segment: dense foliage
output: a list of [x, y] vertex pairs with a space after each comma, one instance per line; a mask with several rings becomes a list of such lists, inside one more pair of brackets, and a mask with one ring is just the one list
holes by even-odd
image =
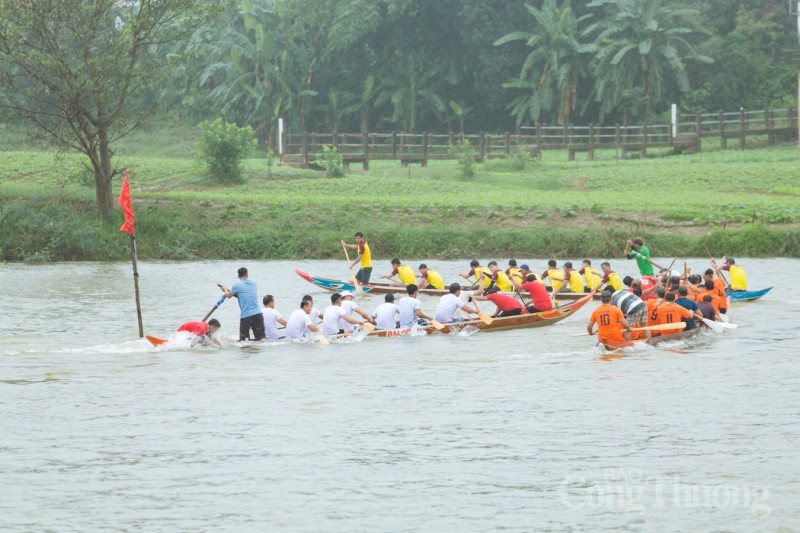
[[779, 0], [712, 0], [695, 4], [670, 0], [595, 0], [591, 2], [492, 0], [236, 0], [193, 37], [191, 62], [182, 64], [164, 97], [174, 102], [176, 109], [200, 119], [220, 110], [227, 120], [251, 125], [261, 139], [274, 145], [277, 117], [285, 117], [289, 131], [507, 131], [521, 124], [642, 122], [663, 119], [672, 102], [687, 112], [765, 108], [794, 105], [796, 65], [783, 64], [797, 47], [796, 20]]
[[206, 165], [212, 177], [218, 182], [240, 182], [242, 178], [242, 169], [241, 164], [244, 158], [252, 154], [256, 147], [253, 131], [250, 126], [240, 127], [232, 123], [226, 123], [219, 118], [213, 121], [204, 121], [199, 125], [200, 133], [198, 159]]

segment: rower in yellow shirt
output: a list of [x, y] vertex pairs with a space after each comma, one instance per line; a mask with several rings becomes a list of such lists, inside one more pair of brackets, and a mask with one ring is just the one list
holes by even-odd
[[606, 287], [610, 286], [613, 287], [614, 291], [621, 291], [623, 286], [622, 281], [620, 277], [616, 272], [612, 270], [609, 262], [602, 262], [601, 265], [601, 270], [603, 271], [604, 275], [601, 281], [606, 284]]
[[542, 273], [541, 277], [542, 279], [547, 278], [552, 291], [558, 291], [564, 283], [565, 279], [564, 273], [557, 268], [557, 263], [554, 259], [548, 261], [548, 269]]
[[[390, 261], [393, 268], [392, 273], [381, 276], [383, 278], [390, 280], [390, 284], [394, 286], [405, 286], [416, 283], [416, 277], [413, 269], [409, 266], [401, 264], [401, 261], [397, 258], [395, 258]], [[399, 277], [400, 281], [394, 280], [392, 279], [395, 275]]]
[[570, 291], [574, 293], [583, 293], [585, 287], [584, 282], [579, 272], [573, 268], [572, 262], [568, 261], [564, 263], [564, 276], [568, 283]]
[[[491, 290], [494, 285], [501, 291], [506, 292], [511, 292], [513, 289], [512, 284], [508, 276], [504, 271], [500, 270], [496, 261], [491, 261], [488, 265], [491, 274], [490, 275], [491, 281], [487, 288]], [[485, 278], [485, 272], [480, 275]]]
[[428, 268], [426, 264], [421, 264], [419, 267], [420, 280], [419, 287], [421, 289], [433, 289], [444, 290], [444, 284], [443, 279], [439, 273], [432, 269]]
[[480, 266], [480, 263], [476, 260], [471, 260], [470, 265], [471, 269], [466, 273], [460, 273], [459, 275], [469, 281], [471, 276], [475, 276], [475, 282], [472, 283], [473, 286], [477, 285], [481, 277], [481, 273], [483, 273], [483, 289], [487, 288], [491, 282], [492, 273], [488, 268]]
[[602, 278], [598, 272], [591, 266], [591, 262], [589, 259], [585, 259], [582, 263], [582, 268], [580, 272], [584, 276], [586, 283], [586, 291], [599, 290], [603, 286]]
[[519, 283], [523, 283], [523, 277], [520, 271], [520, 269], [517, 265], [517, 261], [514, 259], [510, 259], [508, 262], [508, 267], [505, 272], [509, 279], [515, 279]]

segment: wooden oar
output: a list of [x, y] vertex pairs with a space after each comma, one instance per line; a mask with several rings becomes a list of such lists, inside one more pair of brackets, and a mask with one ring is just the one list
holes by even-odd
[[[203, 318], [200, 322], [206, 322], [206, 321], [214, 312], [227, 298], [227, 297], [224, 293], [223, 295], [215, 304], [211, 309]], [[219, 287], [222, 288], [222, 285], [218, 284]]]
[[349, 254], [346, 247], [342, 241], [342, 246], [345, 254], [349, 270], [351, 274], [354, 284], [355, 294], [359, 294], [360, 292], [358, 281], [350, 263]]
[[487, 325], [489, 325], [493, 322], [493, 318], [488, 315], [487, 315], [480, 310], [476, 299], [472, 297], [473, 304], [474, 304], [477, 311], [478, 311], [477, 316], [478, 314], [479, 319]]
[[438, 321], [436, 320], [431, 320], [430, 322], [433, 327], [440, 331], [444, 329], [444, 325]]
[[330, 343], [330, 341], [320, 332], [317, 337], [318, 337], [319, 343], [323, 345], [329, 345]]
[[376, 328], [372, 323], [368, 322], [363, 322], [365, 323], [358, 326], [369, 332], [373, 332]]
[[[657, 325], [644, 327], [632, 328], [631, 327], [631, 331], [643, 331], [647, 330], [651, 331], [666, 330], [678, 329], [683, 330], [686, 326], [686, 322], [678, 322], [676, 323], [659, 324]], [[572, 337], [584, 336], [588, 336], [596, 334], [596, 332], [590, 333], [585, 333], [573, 334]]]
[[738, 326], [736, 324], [714, 321], [709, 319], [703, 318], [702, 321], [708, 326], [716, 332], [720, 332], [726, 329], [734, 329]]
[[[726, 284], [726, 288], [730, 287], [730, 284], [724, 275], [719, 267], [716, 267], [716, 262], [713, 256], [705, 245], [702, 246], [708, 255], [712, 266], [715, 266], [715, 269]], [[724, 263], [725, 256], [723, 256], [723, 261]]]

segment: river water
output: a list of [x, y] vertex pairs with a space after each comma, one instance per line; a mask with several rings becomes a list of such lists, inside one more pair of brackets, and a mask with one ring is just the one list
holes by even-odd
[[[0, 531], [197, 531], [201, 530], [380, 531], [525, 530], [800, 531], [800, 361], [797, 356], [800, 297], [790, 283], [800, 270], [798, 259], [737, 259], [747, 270], [751, 287], [776, 286], [762, 301], [734, 305], [730, 314], [738, 329], [660, 348], [646, 347], [612, 360], [602, 358], [591, 338], [571, 336], [584, 331], [592, 304], [554, 327], [528, 330], [365, 340], [324, 345], [287, 343], [250, 349], [232, 345], [221, 349], [155, 348], [138, 338], [130, 263], [0, 264], [0, 422]], [[145, 333], [166, 337], [182, 322], [200, 319], [220, 296], [216, 283], [233, 284], [238, 261], [146, 262], [139, 266]], [[261, 294], [274, 293], [278, 309], [288, 316], [305, 293], [316, 295], [317, 307], [324, 309], [328, 296], [292, 273], [297, 266], [324, 277], [348, 276], [344, 261], [247, 262]], [[236, 336], [239, 312], [235, 301], [227, 301], [216, 312], [225, 337]], [[433, 264], [452, 282], [467, 262], [440, 261]], [[370, 312], [383, 300], [382, 295], [359, 299]], [[631, 273], [632, 263], [617, 261], [621, 273]], [[423, 308], [432, 312], [437, 301], [423, 298]], [[695, 270], [707, 267], [707, 260], [693, 259]], [[375, 279], [389, 266], [378, 262]]]

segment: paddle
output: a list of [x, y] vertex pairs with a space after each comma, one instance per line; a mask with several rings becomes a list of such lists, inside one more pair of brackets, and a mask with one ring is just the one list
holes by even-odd
[[477, 311], [478, 311], [477, 316], [478, 314], [479, 319], [487, 325], [489, 325], [493, 322], [493, 318], [480, 311], [476, 298], [472, 298], [474, 304]]
[[[631, 328], [631, 331], [643, 331], [647, 330], [652, 331], [667, 330], [678, 329], [683, 330], [686, 326], [686, 322], [676, 322], [678, 323], [657, 324], [659, 325], [649, 326], [643, 327]], [[585, 336], [589, 336], [597, 333], [580, 333], [578, 334], [573, 334], [572, 337]]]
[[[214, 305], [211, 309], [204, 317], [201, 321], [202, 322], [206, 322], [206, 321], [214, 312], [227, 298], [227, 297], [224, 293], [223, 295]], [[218, 284], [218, 285], [222, 290], [222, 285]]]
[[[730, 288], [730, 284], [724, 275], [721, 271], [719, 267], [718, 267], [714, 258], [708, 249], [704, 244], [703, 246], [704, 250], [705, 250], [709, 257], [710, 261], [712, 265], [715, 269], [718, 274], [726, 284], [726, 288]], [[723, 261], [724, 263], [725, 256], [723, 256]]]
[[330, 342], [324, 335], [320, 333], [318, 336], [319, 343], [323, 345], [328, 345], [331, 343]]
[[716, 333], [720, 333], [726, 329], [735, 329], [738, 325], [724, 322], [719, 322], [704, 318], [701, 320], [711, 329]]
[[166, 339], [162, 339], [152, 336], [147, 335], [149, 336], [144, 337], [155, 346], [157, 346], [166, 343], [167, 341]]
[[358, 327], [360, 327], [365, 330], [371, 333], [372, 332], [376, 329], [375, 325], [369, 322], [365, 322]]
[[355, 292], [356, 294], [360, 293], [359, 284], [354, 272], [350, 263], [349, 254], [346, 247], [344, 242], [342, 240], [342, 245], [347, 261], [349, 270], [353, 279]]
[[433, 327], [440, 331], [444, 329], [444, 325], [438, 321], [436, 320], [431, 320], [430, 322]]

